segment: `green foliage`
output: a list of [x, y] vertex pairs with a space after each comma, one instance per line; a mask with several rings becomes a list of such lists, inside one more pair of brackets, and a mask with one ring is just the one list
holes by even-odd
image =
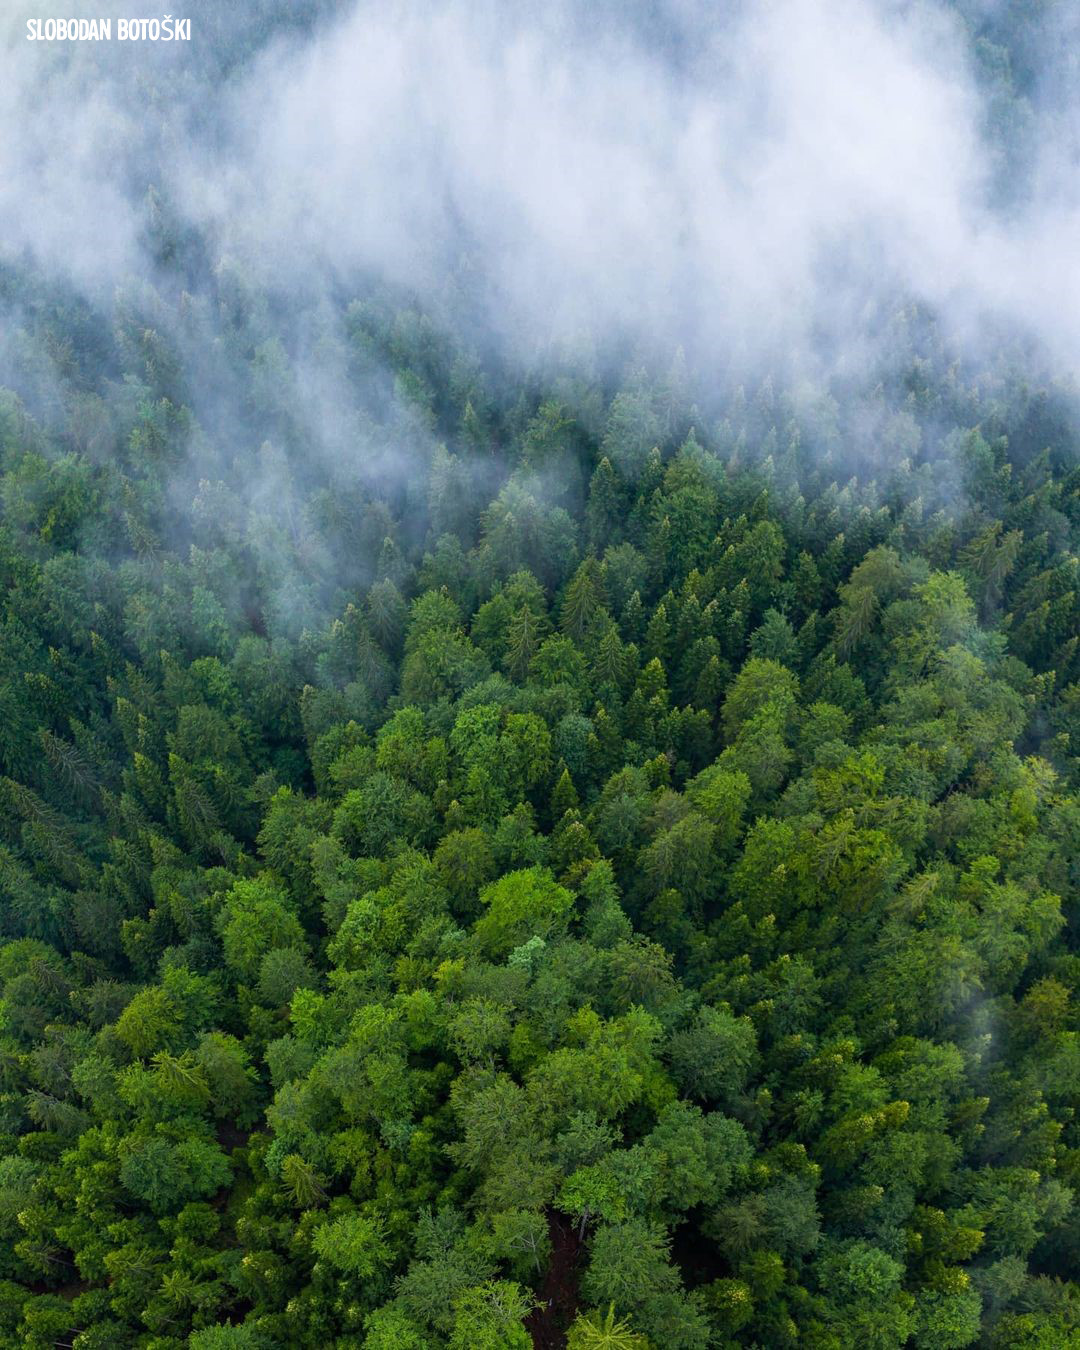
[[609, 1304], [606, 1314], [601, 1315], [598, 1311], [580, 1315], [570, 1329], [567, 1342], [568, 1350], [648, 1350], [648, 1343], [645, 1338], [633, 1332], [625, 1321], [616, 1319], [614, 1304]]
[[474, 926], [474, 934], [481, 951], [493, 958], [504, 957], [533, 937], [545, 938], [557, 930], [573, 904], [573, 896], [566, 888], [557, 884], [545, 869], [532, 868], [510, 873], [481, 890], [479, 899], [485, 910]]
[[[0, 1336], [2, 1345], [503, 1350], [566, 1338], [571, 1350], [704, 1350], [707, 1346], [1054, 1347], [1078, 1345], [1080, 1006], [1078, 488], [1066, 396], [1018, 377], [1003, 351], [986, 371], [966, 371], [908, 310], [882, 316], [905, 363], [871, 396], [844, 385], [735, 387], [637, 367], [619, 384], [551, 353], [517, 374], [468, 349], [416, 307], [370, 288], [334, 322], [335, 299], [286, 333], [276, 299], [208, 244], [205, 257], [161, 263], [161, 289], [102, 313], [11, 268], [3, 292], [19, 302], [18, 350], [50, 352], [48, 391], [0, 397]], [[311, 454], [297, 345], [319, 333], [319, 362], [355, 398], [335, 456]], [[211, 365], [243, 436], [192, 409]], [[867, 429], [904, 455], [865, 468]]]
[[334, 1219], [316, 1229], [312, 1238], [312, 1247], [316, 1254], [335, 1268], [357, 1278], [369, 1278], [389, 1261], [390, 1253], [379, 1225], [372, 1220], [353, 1214]]

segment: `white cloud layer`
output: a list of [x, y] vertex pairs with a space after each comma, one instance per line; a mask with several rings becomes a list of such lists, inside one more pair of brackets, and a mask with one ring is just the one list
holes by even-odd
[[[30, 252], [89, 287], [140, 271], [141, 189], [152, 180], [227, 254], [300, 290], [365, 270], [434, 294], [463, 257], [487, 280], [485, 326], [511, 345], [586, 328], [714, 349], [720, 358], [792, 355], [801, 366], [856, 359], [874, 345], [879, 302], [905, 295], [934, 307], [961, 342], [975, 345], [987, 320], [1010, 322], [1040, 338], [1060, 367], [1071, 372], [1080, 357], [1080, 192], [1074, 95], [1034, 103], [1030, 189], [1006, 209], [996, 202], [987, 92], [977, 84], [968, 38], [954, 9], [875, 0], [758, 0], [745, 4], [672, 3], [551, 6], [432, 2], [358, 4], [305, 39], [291, 31], [219, 90], [204, 75], [198, 16], [191, 41], [166, 52], [88, 46], [57, 52], [14, 35], [3, 57], [11, 78], [0, 84], [0, 253]], [[152, 62], [159, 90], [163, 64], [182, 77], [169, 103], [145, 94]], [[1047, 72], [1062, 63], [1047, 51]]]

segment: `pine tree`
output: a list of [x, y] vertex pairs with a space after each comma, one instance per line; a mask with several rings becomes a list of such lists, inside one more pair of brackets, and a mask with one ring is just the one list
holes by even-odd
[[609, 684], [621, 691], [627, 672], [627, 663], [626, 654], [616, 627], [612, 622], [597, 646], [592, 668], [593, 679], [598, 687]]
[[521, 682], [526, 679], [533, 659], [539, 649], [541, 634], [541, 620], [528, 605], [523, 605], [511, 619], [507, 632], [507, 642], [504, 666], [511, 678]]
[[588, 557], [579, 566], [568, 586], [564, 595], [561, 612], [561, 626], [564, 632], [577, 643], [581, 643], [589, 632], [605, 603], [603, 584], [596, 558]]
[[646, 632], [644, 649], [646, 657], [650, 660], [658, 660], [662, 665], [668, 661], [671, 635], [670, 623], [666, 606], [662, 601], [657, 607], [649, 621]]
[[550, 804], [551, 820], [556, 821], [561, 820], [566, 812], [576, 810], [580, 804], [578, 794], [568, 769], [564, 762], [560, 760], [561, 772], [557, 771], [557, 777], [555, 786], [552, 792]]
[[635, 589], [627, 601], [622, 613], [621, 620], [622, 631], [627, 642], [640, 642], [644, 635], [647, 622], [645, 608], [639, 591]]
[[618, 543], [621, 537], [621, 522], [625, 514], [625, 500], [624, 491], [609, 459], [606, 455], [601, 458], [591, 478], [586, 515], [590, 548], [599, 556], [607, 545]]

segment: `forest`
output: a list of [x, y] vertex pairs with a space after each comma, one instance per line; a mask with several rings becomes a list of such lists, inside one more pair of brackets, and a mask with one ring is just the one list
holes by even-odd
[[[719, 366], [700, 345], [659, 334], [507, 349], [475, 320], [485, 284], [464, 254], [435, 293], [358, 273], [301, 294], [217, 245], [151, 180], [133, 206], [145, 268], [103, 298], [27, 253], [0, 255], [0, 1342], [36, 1350], [796, 1350], [1059, 1350], [1080, 1346], [1080, 412], [1075, 386], [1015, 333], [970, 350], [928, 305], [884, 289], [866, 322], [882, 340], [869, 371]], [[1002, 146], [1021, 145], [1032, 76], [1021, 24], [976, 31]]]

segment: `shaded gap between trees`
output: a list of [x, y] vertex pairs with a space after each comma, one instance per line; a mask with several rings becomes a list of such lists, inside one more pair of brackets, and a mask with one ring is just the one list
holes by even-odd
[[549, 1208], [547, 1215], [551, 1252], [543, 1284], [539, 1293], [539, 1303], [526, 1320], [525, 1325], [532, 1339], [534, 1350], [564, 1350], [567, 1342], [567, 1332], [578, 1311], [579, 1262], [582, 1245], [576, 1226], [566, 1217]]

